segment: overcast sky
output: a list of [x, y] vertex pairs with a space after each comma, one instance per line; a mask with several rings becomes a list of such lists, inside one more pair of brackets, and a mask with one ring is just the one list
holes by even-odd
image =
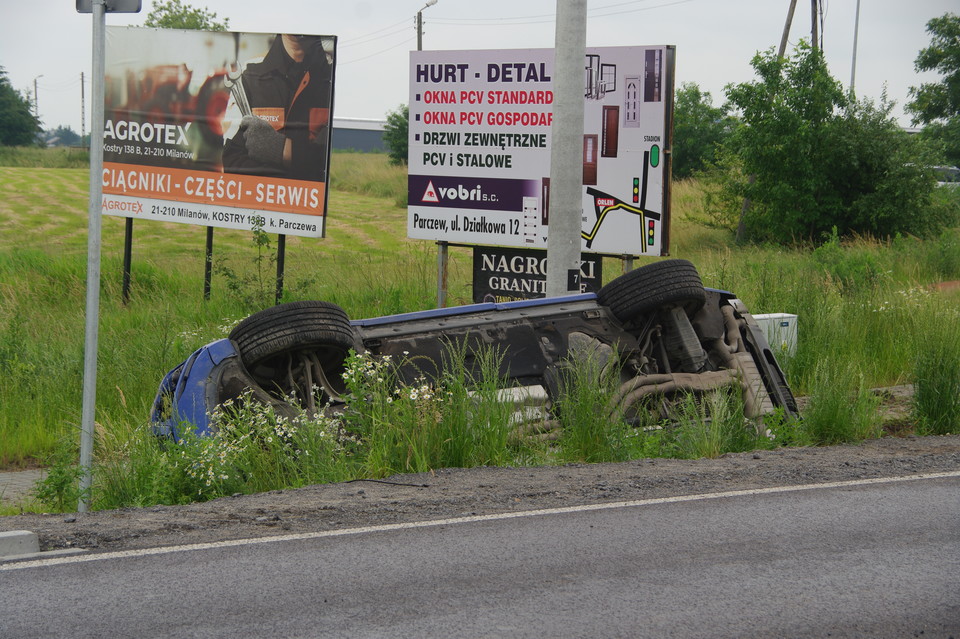
[[[426, 0], [187, 0], [193, 6], [206, 8], [229, 21], [231, 31], [312, 33], [339, 36], [335, 117], [384, 118], [386, 112], [408, 101], [409, 51], [416, 49], [415, 16]], [[724, 100], [723, 86], [755, 79], [750, 63], [754, 53], [778, 46], [790, 0], [588, 0], [587, 46], [676, 45], [676, 82], [693, 82], [712, 94], [715, 106]], [[86, 129], [89, 133], [92, 23], [90, 14], [76, 14], [74, 0], [0, 0], [0, 62], [14, 87], [32, 95], [36, 81], [40, 118], [47, 129], [64, 124], [81, 133], [81, 73], [86, 73]], [[855, 83], [858, 96], [879, 99], [884, 89], [897, 104], [893, 114], [905, 125], [910, 124], [902, 109], [911, 86], [937, 79], [936, 74], [915, 74], [913, 64], [919, 50], [930, 43], [924, 27], [929, 19], [957, 10], [957, 0], [861, 0]], [[423, 11], [425, 49], [448, 50], [541, 48], [554, 46], [556, 0], [441, 0]], [[850, 84], [857, 0], [824, 0], [824, 45], [832, 75], [846, 87]], [[790, 36], [790, 47], [811, 34], [810, 2], [799, 1]], [[142, 14], [108, 14], [107, 25], [141, 25], [153, 1], [144, 0]]]

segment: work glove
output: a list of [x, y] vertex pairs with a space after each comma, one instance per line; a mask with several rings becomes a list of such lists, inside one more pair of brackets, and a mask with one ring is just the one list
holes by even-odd
[[259, 162], [275, 166], [283, 166], [283, 155], [286, 138], [275, 130], [269, 123], [254, 115], [245, 115], [239, 124], [244, 132], [245, 145], [249, 156]]

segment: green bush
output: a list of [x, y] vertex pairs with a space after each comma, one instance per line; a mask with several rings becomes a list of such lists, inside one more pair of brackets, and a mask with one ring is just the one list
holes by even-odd
[[714, 217], [731, 228], [734, 219], [738, 221], [738, 238], [781, 243], [818, 242], [836, 226], [840, 235], [865, 234], [884, 237], [902, 233], [928, 235], [937, 233], [950, 223], [949, 212], [931, 202], [934, 177], [925, 167], [938, 162], [935, 150], [903, 132], [890, 114], [894, 105], [884, 98], [878, 106], [869, 101], [853, 101], [829, 73], [822, 52], [802, 42], [792, 57], [780, 59], [771, 51], [756, 56], [752, 63], [760, 79], [728, 87], [726, 96], [741, 117], [713, 172], [714, 202], [723, 207]]

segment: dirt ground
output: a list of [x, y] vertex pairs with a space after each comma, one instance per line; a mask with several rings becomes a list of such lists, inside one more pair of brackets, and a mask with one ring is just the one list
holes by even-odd
[[[960, 471], [960, 435], [934, 437], [890, 436], [853, 445], [812, 448], [793, 448], [725, 455], [717, 459], [688, 460], [648, 459], [622, 463], [565, 465], [560, 467], [447, 469], [425, 474], [400, 475], [377, 481], [366, 480], [223, 498], [199, 504], [122, 509], [81, 514], [28, 514], [0, 517], [0, 531], [31, 530], [39, 535], [42, 550], [83, 548], [98, 552], [217, 541], [537, 509], [822, 482]], [[886, 430], [894, 434], [901, 429], [907, 395], [895, 389], [885, 392]]]

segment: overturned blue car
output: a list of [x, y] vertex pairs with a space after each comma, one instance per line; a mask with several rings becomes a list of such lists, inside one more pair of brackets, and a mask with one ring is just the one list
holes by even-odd
[[560, 372], [584, 357], [602, 358], [605, 366], [615, 366], [621, 385], [616, 397], [625, 416], [636, 416], [639, 411], [657, 411], [667, 419], [672, 401], [691, 393], [701, 395], [737, 385], [742, 391], [746, 417], [757, 418], [777, 412], [796, 417], [797, 405], [762, 330], [740, 300], [731, 293], [704, 287], [693, 263], [674, 258], [646, 265], [616, 278], [598, 292], [554, 298], [469, 305], [351, 321], [340, 306], [322, 301], [291, 302], [265, 309], [242, 320], [227, 337], [202, 347], [163, 377], [150, 417], [156, 434], [177, 439], [185, 425], [204, 436], [217, 428], [211, 417], [217, 407], [246, 393], [281, 410], [335, 411], [346, 388], [342, 377], [349, 352], [391, 357], [400, 379], [407, 382], [439, 375], [447, 351], [455, 344], [471, 353], [494, 347], [501, 357], [499, 374], [509, 387], [537, 388], [549, 411], [550, 400], [560, 392]]

